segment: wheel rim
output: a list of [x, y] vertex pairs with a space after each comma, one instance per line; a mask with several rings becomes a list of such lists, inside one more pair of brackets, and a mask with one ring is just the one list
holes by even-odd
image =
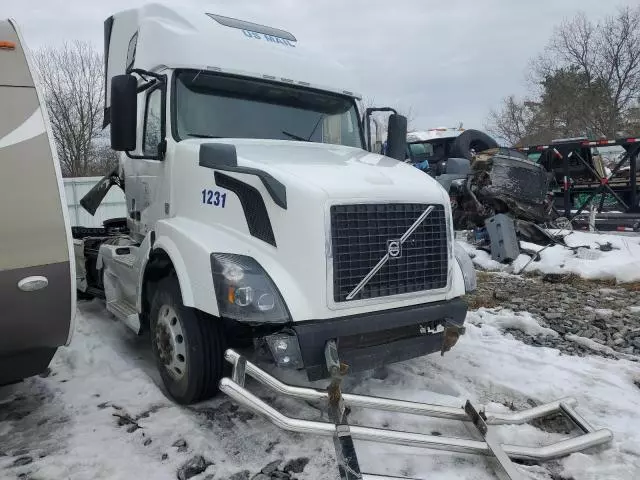
[[170, 305], [163, 305], [159, 310], [154, 339], [159, 358], [170, 376], [176, 380], [182, 379], [187, 374], [186, 349], [186, 341], [180, 319], [175, 310]]

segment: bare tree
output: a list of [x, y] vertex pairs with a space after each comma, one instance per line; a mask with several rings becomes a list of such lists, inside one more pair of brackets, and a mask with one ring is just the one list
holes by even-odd
[[640, 97], [640, 7], [622, 7], [613, 15], [606, 18], [601, 22], [592, 22], [583, 13], [562, 23], [556, 28], [544, 53], [532, 61], [528, 76], [533, 100], [520, 101], [511, 96], [506, 98], [501, 108], [490, 112], [487, 124], [489, 131], [514, 143], [526, 141], [546, 142], [558, 137], [587, 135], [591, 137], [612, 136], [635, 134], [638, 101]]
[[532, 103], [524, 101], [519, 101], [512, 95], [503, 100], [503, 103], [499, 110], [491, 110], [489, 114], [489, 118], [485, 127], [489, 133], [507, 140], [510, 144], [514, 145], [527, 136], [532, 121], [533, 113]]
[[109, 143], [109, 139], [105, 137], [94, 142], [93, 152], [92, 157], [87, 175], [96, 175], [103, 176], [112, 171], [118, 166], [118, 152], [112, 150]]
[[[572, 20], [563, 22], [555, 31], [548, 48], [549, 61], [559, 64], [557, 68], [571, 67], [584, 76], [587, 89], [594, 89], [607, 94], [608, 104], [605, 109], [601, 104], [593, 116], [593, 127], [602, 135], [617, 135], [624, 125], [625, 119], [640, 93], [640, 8], [623, 7], [619, 9], [615, 15], [607, 17], [603, 22], [595, 23], [587, 19], [584, 14], [580, 14]], [[539, 71], [540, 76], [548, 75], [549, 71]]]
[[48, 111], [62, 169], [64, 176], [83, 176], [95, 173], [95, 165], [98, 153], [104, 155], [104, 151], [98, 152], [96, 141], [102, 134], [101, 129], [103, 110], [103, 57], [87, 43], [76, 41], [71, 43], [66, 43], [59, 48], [45, 47], [35, 53], [35, 61], [40, 81], [44, 89], [45, 100]]
[[405, 116], [407, 119], [407, 127], [408, 131], [410, 131], [414, 129], [414, 125], [416, 117], [415, 113], [412, 106], [409, 106], [406, 111], [401, 109], [398, 109], [398, 113], [401, 115]]

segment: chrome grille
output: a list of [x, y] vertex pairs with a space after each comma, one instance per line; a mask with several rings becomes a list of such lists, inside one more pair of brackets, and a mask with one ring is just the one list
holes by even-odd
[[[335, 205], [330, 209], [333, 264], [333, 297], [335, 302], [367, 299], [444, 288], [447, 284], [448, 260], [446, 219], [444, 205], [408, 204], [369, 204]], [[433, 207], [428, 215], [417, 226], [411, 235], [397, 249], [397, 243], [429, 207]], [[360, 289], [356, 288], [386, 255], [388, 259], [379, 269]]]

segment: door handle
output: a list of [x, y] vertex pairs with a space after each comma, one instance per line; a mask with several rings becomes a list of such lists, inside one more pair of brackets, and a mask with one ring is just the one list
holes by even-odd
[[18, 282], [18, 288], [25, 292], [31, 292], [35, 291], [40, 290], [48, 286], [48, 279], [43, 276], [31, 276], [23, 279]]

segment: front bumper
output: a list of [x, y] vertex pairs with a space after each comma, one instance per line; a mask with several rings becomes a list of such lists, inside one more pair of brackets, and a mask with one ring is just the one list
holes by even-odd
[[467, 308], [466, 302], [460, 298], [451, 300], [424, 304], [398, 309], [381, 311], [339, 318], [307, 321], [295, 323], [292, 327], [296, 334], [300, 347], [303, 363], [310, 381], [318, 380], [329, 376], [327, 369], [324, 351], [327, 340], [336, 340], [341, 361], [349, 366], [349, 372], [366, 370], [440, 351], [445, 341], [444, 327], [462, 327], [466, 316]]

